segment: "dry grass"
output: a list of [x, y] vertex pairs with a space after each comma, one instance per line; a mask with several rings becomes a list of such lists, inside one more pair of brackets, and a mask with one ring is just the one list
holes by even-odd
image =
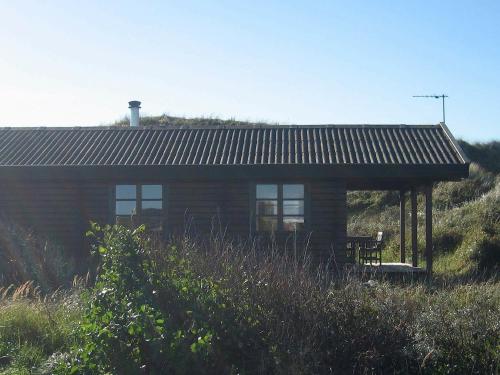
[[[276, 247], [266, 252], [251, 244], [232, 242], [214, 236], [209, 240], [201, 242], [181, 238], [166, 247], [155, 247], [143, 255], [154, 262], [154, 274], [165, 278], [165, 285], [190, 285], [181, 305], [161, 304], [165, 316], [185, 314], [185, 310], [196, 311], [196, 320], [213, 333], [208, 357], [200, 359], [206, 362], [206, 373], [284, 373], [289, 374], [312, 373], [494, 373], [500, 369], [500, 321], [500, 287], [493, 281], [466, 280], [431, 283], [392, 284], [384, 281], [365, 283], [353, 274], [336, 277], [326, 268], [314, 268], [305, 252], [287, 253]], [[76, 279], [71, 290], [57, 290], [46, 295], [32, 282], [0, 289], [0, 363], [3, 373], [49, 373], [68, 361], [70, 349], [80, 348], [82, 344], [77, 333], [83, 307], [79, 295], [88, 286], [88, 280]], [[207, 292], [217, 304], [204, 305]], [[162, 294], [162, 284], [155, 284], [156, 293]]]
[[[215, 318], [221, 319], [228, 314], [234, 319], [227, 325], [235, 329], [216, 333], [221, 337], [219, 351], [235, 351], [234, 347], [238, 345], [248, 350], [236, 351], [235, 357], [249, 355], [243, 365], [260, 369], [260, 373], [406, 373], [410, 372], [477, 373], [498, 371], [500, 364], [499, 346], [500, 342], [500, 289], [497, 282], [472, 279], [448, 280], [432, 283], [412, 283], [408, 285], [397, 285], [382, 281], [365, 283], [355, 275], [332, 276], [328, 269], [312, 267], [307, 256], [280, 252], [278, 248], [265, 253], [248, 245], [216, 240], [201, 244], [186, 240], [176, 244], [197, 277], [214, 280], [222, 291], [229, 311]], [[242, 339], [237, 330], [244, 332], [248, 339]]]
[[74, 260], [59, 246], [35, 232], [5, 218], [0, 217], [0, 284], [6, 285], [11, 284], [20, 284], [30, 280], [34, 281], [37, 285], [45, 291], [49, 291], [59, 287], [69, 287], [75, 271]]
[[70, 347], [74, 343], [73, 332], [77, 325], [81, 315], [80, 294], [85, 281], [76, 279], [74, 286], [71, 290], [57, 290], [47, 294], [43, 293], [40, 288], [30, 281], [17, 286], [12, 285], [0, 288], [0, 374], [29, 374], [38, 368], [38, 373], [52, 373], [47, 365], [51, 356], [68, 351]]

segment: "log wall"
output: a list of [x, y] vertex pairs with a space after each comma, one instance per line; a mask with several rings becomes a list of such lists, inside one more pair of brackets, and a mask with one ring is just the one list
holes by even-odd
[[[3, 182], [0, 186], [0, 213], [11, 220], [32, 228], [64, 246], [78, 256], [85, 256], [88, 252], [84, 235], [91, 220], [103, 224], [113, 221], [113, 184], [102, 182], [88, 182], [84, 183], [68, 182]], [[254, 238], [252, 211], [255, 204], [252, 199], [252, 185], [247, 181], [181, 182], [163, 182], [166, 187], [166, 223], [169, 235], [179, 235], [188, 234], [205, 236], [210, 233], [214, 234], [223, 233], [227, 236], [243, 239]], [[279, 233], [276, 237], [278, 243], [291, 249], [307, 247], [315, 259], [332, 262], [341, 265], [345, 260], [346, 226], [346, 187], [344, 182], [331, 181], [312, 181], [307, 183], [306, 210], [306, 231], [296, 237], [289, 233]], [[162, 183], [157, 181], [149, 183]]]

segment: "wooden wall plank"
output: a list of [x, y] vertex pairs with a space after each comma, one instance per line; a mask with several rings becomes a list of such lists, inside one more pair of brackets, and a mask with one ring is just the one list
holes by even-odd
[[[113, 203], [109, 193], [114, 186], [105, 182], [70, 183], [40, 182], [30, 185], [15, 183], [0, 183], [0, 212], [23, 225], [31, 227], [80, 255], [88, 254], [84, 235], [91, 220], [103, 224], [112, 221], [110, 214]], [[252, 203], [250, 181], [215, 181], [213, 182], [171, 182], [167, 184], [166, 199], [167, 225], [170, 234], [175, 235], [191, 234], [205, 236], [218, 233], [237, 238], [248, 239], [251, 234], [251, 207]], [[340, 265], [345, 262], [346, 224], [347, 216], [345, 183], [333, 181], [315, 181], [307, 184], [307, 209], [308, 231], [295, 236], [291, 233], [281, 233], [277, 237], [281, 245], [290, 248], [302, 248], [307, 245], [310, 252], [315, 260], [328, 261]]]

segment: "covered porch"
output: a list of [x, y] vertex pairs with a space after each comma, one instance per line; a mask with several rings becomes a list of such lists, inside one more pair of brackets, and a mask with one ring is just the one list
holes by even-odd
[[[348, 263], [360, 272], [374, 273], [407, 274], [432, 274], [433, 260], [433, 248], [432, 235], [433, 231], [432, 214], [432, 201], [433, 181], [428, 181], [422, 184], [415, 183], [402, 185], [397, 189], [399, 197], [399, 233], [397, 233], [399, 245], [399, 261], [385, 261], [381, 251], [386, 239], [384, 224], [380, 222], [378, 237], [374, 237], [370, 232], [363, 235], [351, 235], [347, 233], [346, 243], [347, 247], [346, 254]], [[419, 193], [424, 196], [424, 247], [423, 255], [419, 255], [418, 242], [418, 211], [417, 202]], [[387, 182], [383, 185], [374, 186], [371, 182], [360, 186], [350, 186], [347, 190], [396, 190], [392, 186], [396, 185], [396, 181]], [[409, 231], [410, 245], [407, 249], [407, 204], [408, 198], [410, 203], [409, 216]]]
[[[366, 240], [366, 236], [374, 233], [365, 233], [361, 236], [351, 237], [346, 233], [347, 261], [361, 270], [376, 271], [390, 273], [425, 273], [431, 276], [433, 268], [433, 228], [432, 203], [433, 184], [440, 181], [457, 181], [467, 177], [470, 162], [444, 122], [434, 127], [415, 127], [410, 129], [403, 125], [396, 128], [387, 128], [381, 135], [383, 141], [377, 138], [377, 143], [371, 137], [366, 149], [353, 147], [354, 153], [359, 160], [371, 160], [370, 168], [362, 172], [362, 163], [358, 172], [347, 177], [346, 191], [390, 191], [397, 192], [399, 197], [399, 231], [392, 229], [393, 235], [399, 235], [398, 259], [392, 259], [392, 263], [384, 262], [380, 248], [384, 244], [375, 242], [372, 237]], [[423, 252], [418, 252], [418, 203], [417, 198], [420, 193], [424, 196], [424, 229], [420, 232], [423, 237]], [[409, 244], [406, 243], [407, 208], [406, 203], [409, 198]], [[376, 229], [384, 233], [384, 227], [387, 223], [379, 222]], [[402, 129], [411, 130], [403, 134]], [[393, 222], [397, 220], [393, 214]], [[350, 151], [351, 159], [354, 154]]]

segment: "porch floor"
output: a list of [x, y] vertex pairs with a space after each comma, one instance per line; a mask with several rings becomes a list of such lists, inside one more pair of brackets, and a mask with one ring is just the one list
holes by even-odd
[[375, 264], [371, 265], [363, 265], [359, 266], [360, 270], [366, 272], [370, 272], [393, 273], [399, 273], [397, 274], [403, 273], [407, 274], [420, 273], [426, 273], [425, 269], [420, 267], [414, 267], [410, 264], [404, 263], [382, 263], [382, 265]]

